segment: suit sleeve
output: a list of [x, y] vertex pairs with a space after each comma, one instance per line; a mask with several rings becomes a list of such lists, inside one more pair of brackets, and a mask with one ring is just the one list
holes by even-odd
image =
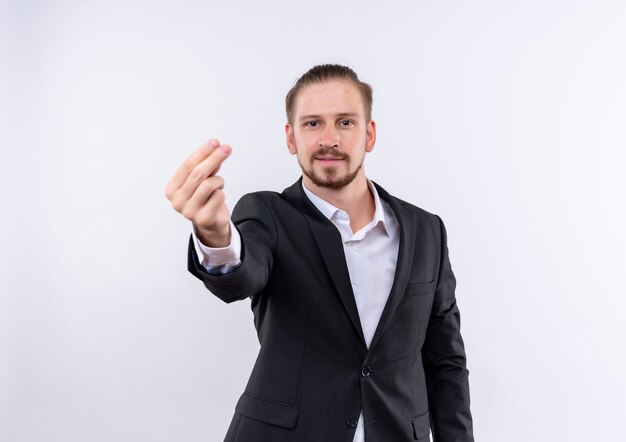
[[193, 242], [193, 238], [190, 236], [188, 251], [188, 270], [195, 276], [201, 280], [210, 291], [223, 301], [228, 303], [254, 296], [263, 290], [267, 283], [272, 270], [277, 235], [274, 221], [270, 211], [261, 198], [254, 194], [247, 194], [242, 197], [234, 208], [231, 218], [241, 237], [241, 264], [233, 270], [224, 274], [209, 274], [199, 261]]
[[197, 236], [194, 228], [192, 228], [192, 237], [194, 246], [198, 260], [209, 274], [224, 274], [230, 272], [241, 263], [241, 239], [237, 229], [231, 219], [230, 226], [230, 236], [229, 245], [225, 247], [210, 247], [203, 244]]
[[448, 253], [446, 229], [441, 219], [437, 216], [441, 233], [441, 259], [433, 306], [422, 352], [426, 378], [431, 422], [434, 442], [474, 442], [470, 401], [468, 375], [464, 346], [460, 331], [460, 316], [455, 297], [456, 280], [452, 271]]

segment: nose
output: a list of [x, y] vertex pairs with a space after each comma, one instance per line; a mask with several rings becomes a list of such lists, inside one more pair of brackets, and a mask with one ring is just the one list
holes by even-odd
[[319, 147], [338, 147], [340, 138], [339, 133], [337, 129], [334, 125], [327, 125], [321, 134], [319, 141]]

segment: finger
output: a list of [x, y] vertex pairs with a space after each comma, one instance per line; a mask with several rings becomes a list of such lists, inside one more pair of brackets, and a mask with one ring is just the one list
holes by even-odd
[[186, 203], [184, 209], [185, 213], [184, 214], [188, 219], [192, 219], [197, 212], [205, 205], [215, 191], [224, 188], [224, 181], [222, 177], [218, 176], [212, 176], [202, 181], [198, 186], [196, 190]]
[[206, 178], [215, 174], [223, 162], [231, 154], [232, 149], [229, 145], [223, 144], [219, 148], [214, 150], [212, 154], [195, 167], [188, 175], [184, 183], [179, 190], [183, 198], [190, 198], [197, 188], [200, 183]]
[[232, 147], [227, 144], [222, 144], [213, 153], [202, 161], [197, 167], [201, 169], [203, 173], [207, 173], [210, 175], [216, 175], [224, 160], [229, 157], [232, 152]]
[[220, 212], [225, 203], [225, 193], [220, 189], [216, 189], [203, 207], [196, 213], [195, 220], [196, 224], [209, 229], [215, 228], [228, 221], [227, 219], [220, 219], [220, 215], [224, 214]]
[[182, 163], [166, 186], [166, 194], [171, 200], [170, 196], [183, 185], [187, 178], [194, 168], [204, 160], [220, 146], [218, 139], [211, 139], [203, 144]]
[[[224, 160], [223, 159], [211, 173], [212, 176], [217, 175], [217, 174], [219, 171]], [[232, 147], [229, 145], [223, 145], [221, 146], [226, 146], [226, 148], [228, 151], [227, 156], [230, 156], [230, 153], [232, 153]]]

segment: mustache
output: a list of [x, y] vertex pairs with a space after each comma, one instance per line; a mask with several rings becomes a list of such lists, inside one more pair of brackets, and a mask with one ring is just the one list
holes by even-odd
[[313, 160], [317, 157], [320, 156], [329, 155], [342, 159], [348, 159], [349, 157], [348, 155], [340, 151], [333, 147], [326, 147], [318, 150], [314, 152], [311, 156], [311, 160]]

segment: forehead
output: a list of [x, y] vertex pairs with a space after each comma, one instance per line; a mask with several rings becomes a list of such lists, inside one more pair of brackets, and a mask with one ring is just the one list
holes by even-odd
[[348, 113], [353, 113], [364, 114], [364, 108], [362, 97], [358, 88], [354, 83], [344, 80], [331, 80], [321, 83], [316, 83], [308, 85], [301, 89], [296, 99], [295, 108], [296, 117], [300, 115], [317, 114], [315, 115]]

